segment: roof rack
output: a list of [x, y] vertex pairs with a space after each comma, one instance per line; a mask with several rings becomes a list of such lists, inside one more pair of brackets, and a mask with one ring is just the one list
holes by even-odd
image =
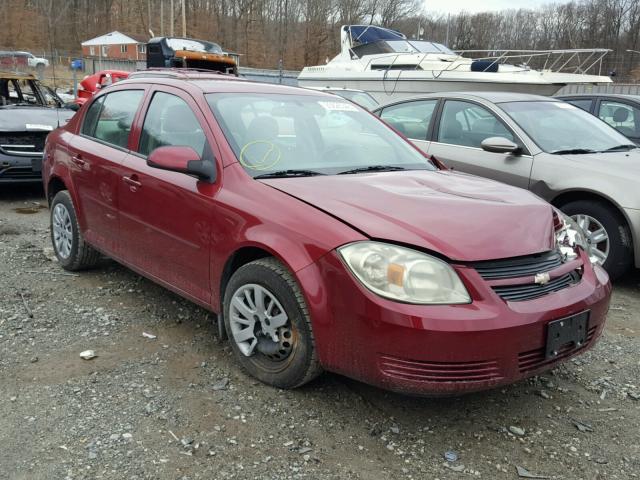
[[236, 79], [239, 78], [234, 75], [212, 70], [193, 68], [163, 68], [156, 67], [134, 72], [129, 75], [129, 78], [141, 78], [166, 77], [188, 79], [190, 74], [208, 74], [217, 76], [221, 76], [225, 78], [232, 78]]

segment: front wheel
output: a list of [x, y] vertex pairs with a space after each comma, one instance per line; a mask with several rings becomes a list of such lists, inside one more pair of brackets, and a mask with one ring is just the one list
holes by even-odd
[[601, 202], [585, 200], [581, 200], [568, 203], [561, 207], [562, 211], [575, 220], [578, 225], [584, 230], [588, 244], [588, 253], [592, 262], [602, 265], [612, 279], [620, 278], [630, 267], [633, 259], [632, 236], [624, 217], [617, 211], [611, 207]]
[[280, 262], [273, 258], [266, 258], [251, 262], [241, 267], [233, 274], [226, 288], [224, 299], [224, 321], [231, 345], [236, 357], [245, 371], [264, 383], [281, 388], [295, 388], [310, 381], [320, 374], [322, 370], [316, 355], [311, 322], [303, 296], [297, 283], [292, 274]]

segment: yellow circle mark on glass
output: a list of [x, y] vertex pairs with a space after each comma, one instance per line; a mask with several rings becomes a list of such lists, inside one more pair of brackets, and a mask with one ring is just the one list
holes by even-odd
[[[277, 146], [271, 142], [264, 140], [258, 140], [247, 143], [243, 146], [240, 152], [239, 159], [240, 163], [245, 167], [252, 170], [266, 170], [271, 168], [277, 164], [281, 159], [282, 153], [278, 146]], [[260, 160], [255, 162], [251, 161], [245, 156], [249, 148], [256, 145], [266, 145], [267, 149]]]

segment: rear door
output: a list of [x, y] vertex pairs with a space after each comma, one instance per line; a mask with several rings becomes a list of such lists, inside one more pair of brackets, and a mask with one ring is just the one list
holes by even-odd
[[388, 124], [411, 140], [415, 145], [426, 153], [429, 148], [429, 143], [428, 138], [430, 138], [434, 114], [439, 99], [430, 99], [428, 100], [421, 100], [409, 101], [389, 106], [379, 112], [380, 118]]
[[596, 116], [607, 123], [636, 144], [640, 144], [640, 109], [637, 104], [622, 99], [614, 98], [601, 98], [597, 103], [596, 107], [597, 111]]
[[210, 230], [213, 207], [212, 199], [217, 189], [217, 183], [205, 183], [190, 175], [153, 168], [147, 165], [146, 159], [153, 150], [162, 146], [191, 146], [199, 155], [213, 158], [215, 145], [203, 115], [193, 98], [181, 90], [169, 87], [157, 87], [151, 93], [145, 107], [145, 114], [140, 117], [136, 154], [125, 159], [122, 174], [118, 180], [120, 204], [120, 240], [125, 261], [147, 274], [200, 303], [210, 304], [211, 294], [209, 270], [210, 262]]
[[[524, 144], [496, 113], [477, 103], [464, 100], [446, 100], [442, 106], [437, 123], [434, 126], [434, 141], [429, 145], [428, 153], [440, 160], [452, 169], [497, 180], [519, 187], [528, 188], [533, 159], [526, 150]], [[523, 153], [517, 155], [487, 152], [481, 148], [482, 141], [491, 137], [503, 137], [521, 146]]]
[[128, 154], [131, 127], [144, 95], [144, 89], [132, 89], [115, 91], [97, 98], [87, 109], [78, 134], [71, 141], [69, 147], [71, 174], [80, 207], [85, 238], [93, 245], [114, 256], [119, 256], [118, 223], [118, 202], [117, 189], [121, 165]]

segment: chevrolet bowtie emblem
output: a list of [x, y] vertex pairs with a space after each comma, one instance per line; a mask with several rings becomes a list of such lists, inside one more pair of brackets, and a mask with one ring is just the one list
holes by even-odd
[[546, 273], [539, 273], [535, 275], [534, 281], [536, 284], [543, 285], [547, 284], [550, 280], [550, 276], [549, 273], [544, 272]]

